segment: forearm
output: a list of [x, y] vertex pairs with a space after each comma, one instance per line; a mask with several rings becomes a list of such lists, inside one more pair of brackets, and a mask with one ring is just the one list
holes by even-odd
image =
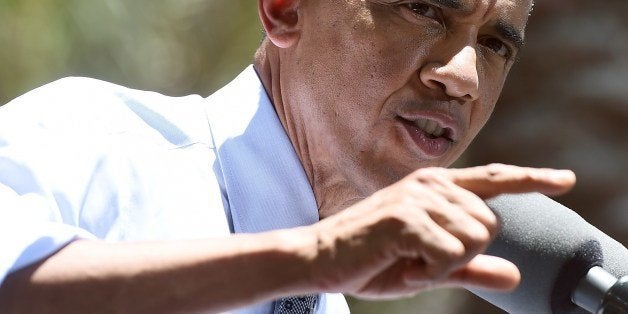
[[0, 312], [172, 312], [202, 310], [212, 312], [222, 311], [285, 295], [310, 292], [308, 266], [312, 256], [312, 248], [316, 241], [303, 228], [255, 235], [238, 235], [223, 239], [168, 242], [110, 244], [91, 241], [75, 241], [41, 263], [16, 272], [9, 276], [0, 289]]

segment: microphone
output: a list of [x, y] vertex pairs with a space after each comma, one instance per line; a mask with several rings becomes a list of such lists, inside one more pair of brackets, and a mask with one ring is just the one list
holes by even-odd
[[572, 301], [581, 308], [586, 310], [591, 313], [628, 313], [628, 275], [618, 279], [599, 266], [595, 266], [589, 270], [585, 277], [581, 279], [578, 285], [572, 294]]
[[628, 250], [621, 244], [588, 223], [573, 211], [543, 195], [536, 193], [530, 194], [504, 195], [486, 201], [488, 205], [502, 221], [501, 231], [487, 250], [487, 254], [502, 257], [514, 263], [519, 268], [522, 277], [519, 287], [511, 293], [499, 293], [470, 289], [470, 291], [498, 307], [511, 313], [628, 313], [628, 277], [617, 279], [628, 274]]

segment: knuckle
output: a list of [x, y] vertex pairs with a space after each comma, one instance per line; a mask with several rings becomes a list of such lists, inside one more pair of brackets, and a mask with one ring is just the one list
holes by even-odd
[[415, 173], [421, 175], [425, 175], [432, 174], [440, 172], [440, 169], [442, 168], [434, 167], [424, 167], [426, 168], [422, 168], [415, 171]]
[[398, 209], [400, 210], [395, 210], [388, 212], [386, 216], [380, 219], [382, 225], [390, 227], [391, 230], [397, 230], [401, 231], [407, 229], [409, 225], [406, 213], [404, 209]]
[[477, 250], [479, 248], [483, 247], [488, 244], [491, 240], [491, 235], [488, 229], [486, 228], [482, 227], [480, 228], [475, 228], [475, 229], [469, 236], [469, 242], [467, 248], [473, 251]]
[[444, 257], [446, 264], [451, 264], [465, 257], [466, 253], [466, 249], [464, 244], [461, 242], [454, 242], [450, 244], [444, 249]]
[[517, 180], [523, 183], [527, 183], [537, 181], [539, 177], [535, 172], [527, 171], [523, 171], [517, 175]]
[[461, 242], [454, 244], [454, 243], [450, 243], [444, 247], [441, 248], [440, 256], [434, 259], [433, 263], [430, 263], [426, 269], [426, 273], [428, 277], [432, 280], [438, 280], [443, 278], [447, 276], [456, 266], [460, 264], [462, 260], [466, 257], [466, 250], [464, 246]]
[[527, 184], [528, 183], [532, 183], [544, 181], [546, 180], [546, 177], [544, 173], [534, 170], [530, 170], [525, 172], [525, 176], [524, 178]]
[[494, 235], [495, 235], [499, 232], [500, 228], [500, 222], [495, 215], [491, 213], [491, 214], [488, 219], [492, 219], [484, 224], [489, 239], [487, 240], [490, 241]]
[[488, 231], [489, 234], [495, 234], [493, 233], [499, 229], [500, 222], [496, 214], [487, 206], [483, 203], [474, 210], [479, 220]]
[[417, 213], [409, 208], [402, 206], [396, 206], [389, 210], [383, 213], [383, 214], [378, 220], [377, 229], [381, 228], [383, 233], [394, 237], [400, 237], [407, 238], [418, 232], [415, 230], [419, 228], [416, 223], [422, 219], [417, 219]]
[[393, 194], [397, 197], [400, 195], [404, 195], [410, 192], [412, 187], [413, 180], [410, 180], [409, 178], [405, 178], [384, 189], [387, 193], [381, 193], [387, 195]]
[[512, 166], [507, 165], [499, 163], [492, 163], [486, 166], [487, 175], [491, 178], [494, 178], [500, 176], [501, 174], [510, 170], [512, 170]]
[[416, 171], [415, 172], [415, 178], [419, 180], [420, 182], [429, 181], [433, 181], [443, 179], [445, 175], [445, 169], [436, 167], [429, 167], [427, 168], [423, 168]]
[[401, 192], [408, 196], [414, 194], [416, 189], [416, 182], [413, 180], [405, 180], [401, 182], [399, 183], [401, 183], [399, 187]]

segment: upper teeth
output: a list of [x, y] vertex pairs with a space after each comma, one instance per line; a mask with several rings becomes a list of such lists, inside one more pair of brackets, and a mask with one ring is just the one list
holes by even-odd
[[440, 137], [446, 132], [443, 128], [439, 126], [437, 122], [432, 120], [426, 119], [418, 119], [415, 123], [420, 129], [426, 133], [435, 137]]

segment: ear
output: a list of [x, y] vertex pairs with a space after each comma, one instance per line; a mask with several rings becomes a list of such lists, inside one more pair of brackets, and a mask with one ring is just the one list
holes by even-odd
[[298, 13], [299, 0], [259, 0], [259, 14], [267, 36], [275, 45], [281, 48], [287, 48], [293, 45], [298, 41], [300, 34], [298, 27], [299, 16]]

